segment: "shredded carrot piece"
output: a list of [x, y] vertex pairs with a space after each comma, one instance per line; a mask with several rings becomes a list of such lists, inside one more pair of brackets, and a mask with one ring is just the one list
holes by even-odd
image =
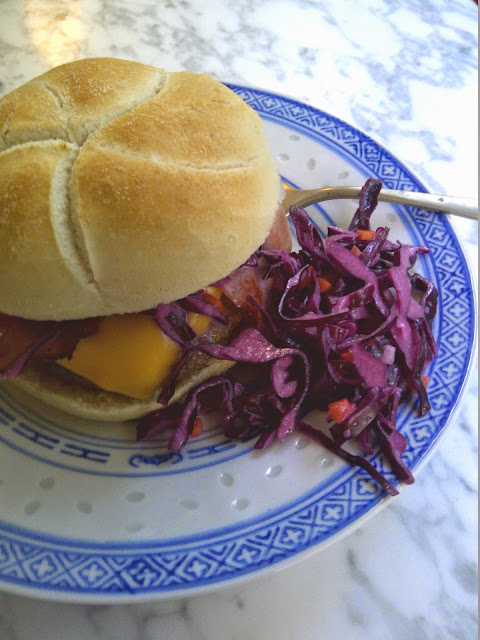
[[197, 437], [202, 434], [203, 428], [203, 423], [201, 418], [197, 418], [195, 421], [194, 426], [192, 430], [191, 437]]
[[342, 399], [329, 404], [328, 411], [328, 416], [338, 423], [343, 421], [356, 407], [355, 403], [350, 402], [346, 397]]
[[421, 375], [421, 380], [424, 387], [427, 388], [429, 381], [430, 377], [426, 375], [422, 376]]
[[345, 361], [349, 362], [353, 362], [353, 358], [351, 353], [350, 350], [345, 350], [340, 353], [340, 358]]
[[317, 281], [319, 285], [320, 291], [322, 293], [324, 293], [330, 291], [333, 287], [332, 283], [328, 280], [324, 278], [320, 277], [317, 277]]
[[358, 249], [358, 247], [354, 245], [351, 250], [351, 253], [358, 257], [359, 256], [363, 253]]
[[357, 234], [360, 240], [373, 240], [375, 237], [375, 231], [371, 230], [357, 230]]

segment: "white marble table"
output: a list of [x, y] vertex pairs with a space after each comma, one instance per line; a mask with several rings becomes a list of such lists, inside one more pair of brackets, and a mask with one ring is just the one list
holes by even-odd
[[[184, 69], [209, 73], [223, 80], [255, 85], [290, 95], [324, 109], [373, 135], [417, 172], [432, 189], [454, 195], [475, 196], [477, 189], [476, 113], [477, 7], [473, 0], [242, 0], [218, 2], [207, 0], [69, 0], [0, 0], [0, 94], [4, 93], [51, 66], [79, 57], [106, 55], [125, 57], [175, 70]], [[5, 640], [430, 640], [472, 640], [476, 637], [477, 601], [477, 378], [474, 374], [457, 419], [413, 485], [349, 537], [291, 567], [243, 585], [180, 601], [104, 606], [53, 603], [0, 593], [0, 639]], [[455, 222], [473, 261], [477, 263], [477, 222]]]

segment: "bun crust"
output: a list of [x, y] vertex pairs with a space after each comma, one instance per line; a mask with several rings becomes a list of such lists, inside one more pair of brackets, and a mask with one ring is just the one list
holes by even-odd
[[245, 261], [264, 241], [272, 225], [279, 200], [279, 177], [258, 115], [227, 87], [207, 76], [184, 72], [172, 73], [137, 63], [108, 58], [82, 60], [57, 67], [0, 99], [0, 312], [36, 320], [62, 320], [141, 311], [185, 296], [227, 275]]

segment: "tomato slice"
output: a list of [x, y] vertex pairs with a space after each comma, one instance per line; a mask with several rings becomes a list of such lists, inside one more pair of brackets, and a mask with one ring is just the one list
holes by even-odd
[[70, 356], [80, 338], [88, 336], [96, 331], [100, 318], [93, 318], [82, 320], [55, 322], [30, 320], [0, 313], [0, 372], [4, 370], [27, 351], [32, 345], [44, 336], [52, 335], [51, 339], [47, 341], [31, 356], [36, 359], [42, 358], [53, 359]]

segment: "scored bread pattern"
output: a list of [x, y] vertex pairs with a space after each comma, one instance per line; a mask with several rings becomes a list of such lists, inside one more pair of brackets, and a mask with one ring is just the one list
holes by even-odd
[[[257, 518], [249, 518], [249, 507], [244, 510], [245, 518], [235, 526], [190, 536], [187, 527], [181, 539], [152, 540], [138, 535], [133, 539], [102, 544], [87, 540], [66, 539], [28, 529], [0, 522], [0, 578], [5, 585], [37, 591], [57, 592], [73, 599], [84, 596], [125, 599], [185, 590], [226, 582], [293, 559], [301, 553], [332, 540], [351, 524], [358, 524], [358, 518], [378, 506], [383, 497], [362, 470], [353, 471], [347, 468], [343, 473], [329, 479], [321, 487], [311, 488], [299, 497], [295, 504], [281, 504], [275, 514], [270, 509]], [[447, 218], [429, 212], [397, 207], [397, 211], [408, 217], [420, 238], [430, 249], [430, 268], [439, 288], [439, 313], [434, 332], [439, 339], [439, 355], [430, 372], [429, 392], [433, 411], [422, 419], [413, 415], [400, 425], [409, 443], [404, 458], [414, 472], [443, 431], [457, 406], [469, 367], [476, 328], [474, 296], [470, 273], [457, 239]], [[319, 140], [326, 139], [342, 154], [348, 153], [371, 172], [395, 188], [424, 189], [418, 180], [393, 157], [367, 136], [335, 118], [314, 108], [265, 92], [239, 87], [232, 87], [266, 119], [279, 122], [281, 127]], [[372, 462], [392, 480], [391, 475], [378, 453]], [[176, 461], [173, 469], [184, 463]], [[209, 474], [206, 466], [201, 474]]]
[[[8, 287], [0, 286], [0, 305], [5, 313], [37, 320], [62, 320], [143, 311], [185, 296], [221, 278], [243, 263], [264, 241], [272, 225], [279, 198], [279, 177], [258, 115], [224, 85], [206, 75], [183, 72], [169, 73], [137, 63], [106, 59], [72, 63], [56, 68], [0, 99], [0, 211], [0, 251], [6, 258], [0, 265], [0, 279]], [[31, 226], [43, 222], [43, 247], [39, 236], [35, 248], [27, 253], [26, 244], [35, 244], [28, 230], [27, 218]], [[50, 169], [41, 173], [42, 195], [38, 197], [34, 163]], [[23, 223], [23, 236], [14, 241], [17, 218]], [[37, 211], [26, 201], [28, 194]], [[23, 188], [18, 188], [20, 174], [23, 180]]]
[[[166, 84], [167, 75], [164, 70], [133, 64], [131, 71], [137, 70], [137, 78], [130, 72], [130, 86], [126, 82], [108, 80], [108, 66], [103, 71], [103, 87], [100, 93], [87, 75], [97, 71], [102, 62], [98, 60], [94, 69], [94, 60], [68, 85], [64, 84], [67, 79], [61, 72], [62, 67], [53, 69], [23, 85], [0, 100], [0, 152], [15, 145], [36, 141], [59, 139], [82, 146], [87, 137], [116, 118], [136, 108], [143, 102], [161, 93]], [[43, 107], [43, 112], [34, 107]]]
[[[137, 108], [142, 102], [160, 94], [165, 87], [167, 76], [163, 70], [142, 66], [140, 77], [144, 80], [142, 85], [136, 81], [135, 91], [127, 105], [122, 98], [112, 105], [108, 103], [103, 110], [101, 103], [93, 116], [83, 121], [82, 111], [85, 106], [85, 92], [91, 91], [86, 100], [95, 103], [97, 97], [87, 78], [83, 74], [78, 77], [77, 88], [69, 92], [67, 87], [54, 87], [57, 78], [55, 69], [31, 81], [3, 99], [3, 111], [0, 104], [0, 116], [5, 118], [0, 137], [0, 154], [26, 146], [48, 147], [53, 141], [62, 140], [69, 145], [65, 154], [59, 152], [58, 163], [51, 178], [51, 223], [58, 249], [65, 265], [79, 283], [94, 295], [98, 295], [98, 288], [92, 268], [87, 246], [83, 238], [81, 225], [75, 219], [71, 195], [72, 189], [71, 178], [75, 162], [88, 138], [117, 118]], [[32, 108], [33, 118], [30, 110], [29, 99], [36, 100], [43, 91], [44, 95], [37, 106], [44, 106], [47, 112]], [[113, 89], [119, 89], [118, 82], [105, 87], [105, 93], [111, 94]], [[19, 119], [17, 128], [12, 131], [12, 123]], [[21, 113], [28, 108], [28, 114]], [[45, 127], [45, 120], [50, 125]]]

